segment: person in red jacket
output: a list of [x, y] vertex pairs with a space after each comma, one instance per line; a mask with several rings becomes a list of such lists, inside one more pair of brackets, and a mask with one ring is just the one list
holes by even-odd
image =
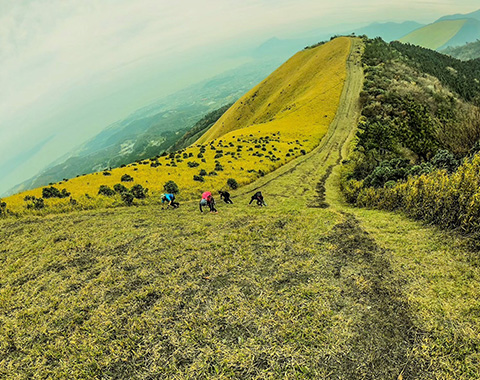
[[210, 212], [213, 213], [218, 213], [218, 212], [215, 207], [215, 201], [213, 197], [211, 192], [207, 191], [202, 194], [202, 198], [199, 205], [200, 211], [203, 212], [202, 206], [203, 207], [207, 206], [210, 208]]

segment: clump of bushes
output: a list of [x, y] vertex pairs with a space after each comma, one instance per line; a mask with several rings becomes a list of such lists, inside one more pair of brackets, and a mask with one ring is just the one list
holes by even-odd
[[46, 199], [51, 198], [65, 198], [70, 196], [71, 195], [66, 189], [62, 189], [62, 191], [52, 186], [45, 188], [42, 189], [42, 198]]
[[[45, 203], [43, 198], [36, 198], [35, 196], [31, 196], [27, 199], [32, 201], [32, 203], [28, 203], [26, 207], [28, 208], [26, 209], [33, 209], [37, 210], [45, 208]], [[26, 196], [25, 199], [27, 198]]]
[[120, 194], [130, 191], [122, 184], [118, 184], [120, 183], [116, 184], [115, 184], [113, 188], [116, 193]]
[[124, 182], [133, 182], [133, 177], [128, 174], [124, 174], [121, 178], [121, 181]]
[[194, 168], [199, 166], [199, 163], [194, 161], [191, 161], [187, 162], [187, 164], [190, 168]]
[[204, 177], [199, 175], [194, 175], [193, 178], [194, 181], [203, 182], [205, 181]]

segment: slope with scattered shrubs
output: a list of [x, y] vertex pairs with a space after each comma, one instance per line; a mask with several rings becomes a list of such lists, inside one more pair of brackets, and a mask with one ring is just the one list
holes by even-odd
[[[120, 194], [99, 192], [101, 185], [112, 189], [117, 184], [125, 183], [130, 188], [137, 185], [149, 189], [148, 198], [135, 200], [133, 204], [155, 203], [159, 201], [165, 182], [174, 181], [181, 189], [179, 197], [181, 201], [199, 196], [205, 189], [218, 190], [228, 187], [227, 180], [234, 179], [239, 186], [247, 184], [280, 167], [295, 158], [306, 154], [318, 145], [335, 115], [346, 76], [346, 61], [350, 51], [351, 39], [344, 37], [299, 53], [233, 106], [209, 131], [216, 133], [218, 123], [222, 124], [225, 117], [231, 118], [241, 106], [245, 99], [261, 114], [262, 121], [252, 125], [253, 119], [248, 118], [248, 122], [236, 125], [233, 131], [225, 135], [219, 135], [212, 139], [202, 140], [186, 148], [129, 164], [123, 167], [64, 180], [54, 185], [65, 188], [71, 195], [69, 199], [46, 199], [40, 212], [44, 213], [117, 206], [126, 204]], [[40, 198], [43, 189], [39, 188], [6, 198], [7, 208], [13, 213], [19, 214], [28, 212], [24, 199], [27, 195]], [[263, 99], [260, 107], [254, 106], [256, 96]], [[127, 176], [131, 182], [123, 182]], [[221, 108], [212, 118], [221, 113]]]

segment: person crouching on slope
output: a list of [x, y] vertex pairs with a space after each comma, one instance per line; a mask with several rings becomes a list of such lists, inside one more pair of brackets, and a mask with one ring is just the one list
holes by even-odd
[[257, 205], [262, 206], [267, 206], [264, 200], [262, 193], [259, 191], [252, 196], [250, 201], [249, 204], [250, 205], [254, 200], [257, 201]]
[[210, 208], [210, 212], [213, 213], [218, 213], [218, 212], [215, 207], [215, 201], [213, 197], [211, 192], [207, 191], [202, 194], [202, 198], [199, 205], [200, 211], [203, 212], [202, 206], [203, 207], [207, 206]]
[[230, 193], [229, 193], [226, 191], [219, 191], [220, 197], [220, 198], [224, 200], [225, 203], [229, 204], [233, 204], [233, 202], [230, 198]]
[[162, 200], [162, 208], [163, 210], [163, 205], [166, 201], [167, 203], [167, 210], [171, 205], [173, 208], [177, 208], [179, 207], [179, 203], [175, 201], [175, 197], [174, 194], [162, 194], [161, 198]]

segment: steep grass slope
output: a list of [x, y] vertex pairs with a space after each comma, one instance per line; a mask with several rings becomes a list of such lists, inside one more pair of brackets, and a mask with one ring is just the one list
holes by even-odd
[[431, 24], [416, 30], [401, 38], [399, 41], [405, 43], [409, 43], [422, 46], [428, 48], [435, 50], [447, 44], [461, 29], [468, 20], [447, 20]]
[[[73, 202], [68, 199], [45, 199], [46, 208], [36, 211], [40, 213], [122, 205], [121, 195], [109, 196], [98, 195], [99, 187], [103, 185], [111, 187], [120, 182], [126, 173], [134, 179], [130, 182], [122, 182], [128, 187], [138, 184], [149, 189], [150, 198], [143, 202], [157, 202], [165, 182], [172, 180], [181, 188], [180, 200], [190, 199], [199, 195], [206, 189], [217, 190], [226, 186], [227, 179], [233, 178], [241, 185], [249, 183], [261, 176], [278, 168], [294, 158], [307, 153], [317, 146], [335, 115], [346, 76], [346, 61], [350, 51], [351, 42], [350, 38], [337, 38], [327, 44], [300, 52], [239, 101], [214, 126], [211, 133], [196, 144], [176, 153], [134, 163], [122, 168], [87, 175], [64, 181], [54, 186], [70, 191]], [[16, 213], [29, 212], [26, 208], [29, 202], [24, 201], [25, 197], [41, 197], [43, 190], [39, 188], [4, 199], [9, 210]]]
[[435, 50], [439, 50], [453, 46], [457, 46], [476, 41], [480, 36], [480, 21], [475, 19], [469, 18], [471, 19], [459, 19], [439, 21], [416, 30], [400, 39], [399, 42], [409, 43]]
[[283, 133], [291, 132], [300, 136], [305, 136], [309, 134], [318, 141], [325, 131], [335, 114], [345, 75], [344, 64], [349, 50], [350, 42], [348, 38], [338, 38], [329, 43], [312, 49], [307, 49], [298, 53], [278, 69], [274, 73], [236, 102], [197, 143], [203, 143], [223, 136], [232, 131], [250, 127], [254, 129], [258, 126], [272, 130], [279, 130]]

